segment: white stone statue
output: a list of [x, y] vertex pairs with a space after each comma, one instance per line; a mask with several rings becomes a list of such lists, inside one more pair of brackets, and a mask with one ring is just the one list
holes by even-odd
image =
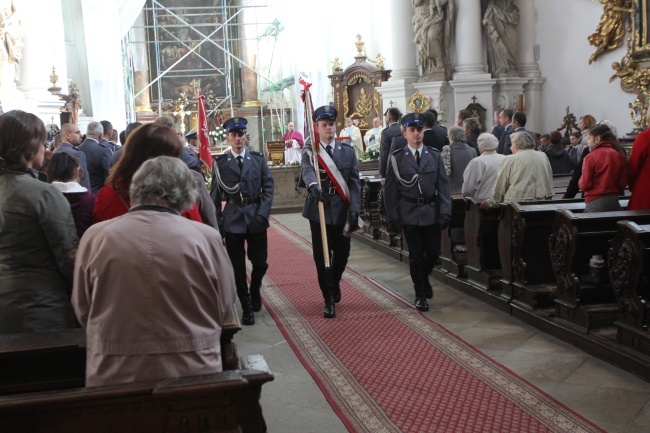
[[517, 51], [517, 26], [519, 22], [519, 9], [514, 4], [513, 0], [489, 0], [482, 21], [485, 27], [487, 39], [488, 65], [493, 77], [505, 77], [517, 75], [516, 55]]
[[0, 86], [4, 91], [6, 86], [15, 89], [15, 79], [19, 62], [22, 56], [22, 51], [23, 45], [21, 40], [22, 36], [21, 22], [17, 13], [13, 0], [0, 0], [0, 42], [2, 45], [0, 48]]
[[421, 82], [451, 80], [450, 48], [454, 10], [453, 0], [412, 0], [412, 4], [415, 9], [415, 13], [412, 22], [415, 35], [414, 42], [420, 46], [419, 50], [420, 64], [422, 68]]

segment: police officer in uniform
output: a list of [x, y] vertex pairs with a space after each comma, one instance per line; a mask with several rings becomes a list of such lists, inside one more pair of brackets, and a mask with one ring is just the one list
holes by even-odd
[[417, 113], [411, 113], [404, 116], [401, 122], [408, 145], [392, 153], [387, 163], [384, 187], [384, 201], [390, 231], [399, 232], [403, 231], [409, 250], [410, 272], [416, 294], [415, 307], [421, 311], [429, 311], [427, 300], [434, 296], [428, 277], [440, 254], [441, 230], [447, 228], [451, 219], [451, 198], [450, 187], [440, 151], [422, 145], [423, 135], [424, 115]]
[[[309, 190], [302, 215], [309, 220], [312, 237], [313, 253], [317, 271], [319, 285], [325, 301], [324, 318], [335, 318], [335, 304], [341, 301], [340, 281], [348, 260], [350, 249], [350, 233], [358, 227], [360, 204], [360, 181], [357, 160], [353, 147], [335, 140], [337, 110], [329, 106], [323, 106], [315, 110], [312, 116], [314, 126], [320, 137], [320, 148], [330, 156], [326, 159], [331, 163], [327, 171], [320, 167], [321, 189], [317, 184], [315, 170], [313, 163], [313, 149], [311, 143], [306, 144], [302, 157], [301, 170], [302, 177]], [[320, 221], [317, 201], [323, 202], [328, 243], [331, 260], [331, 268], [325, 268]], [[336, 176], [347, 187], [337, 188], [330, 177]]]
[[[254, 313], [261, 310], [261, 283], [268, 267], [267, 260], [267, 235], [268, 221], [274, 194], [274, 182], [263, 153], [248, 150], [246, 146], [248, 142], [246, 131], [247, 119], [239, 116], [226, 120], [223, 126], [227, 132], [226, 139], [232, 149], [217, 157], [214, 163], [210, 195], [215, 203], [219, 227], [225, 241], [227, 251], [233, 266], [238, 297], [241, 303], [243, 312], [242, 321], [243, 325], [254, 325]], [[246, 253], [252, 264], [250, 291], [246, 279], [246, 267], [245, 263]], [[223, 210], [221, 204], [223, 200], [227, 201]], [[247, 252], [244, 244], [249, 247]]]

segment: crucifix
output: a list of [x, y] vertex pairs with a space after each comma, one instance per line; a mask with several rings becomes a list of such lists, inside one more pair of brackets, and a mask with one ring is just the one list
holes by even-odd
[[394, 101], [393, 103], [392, 99], [389, 103], [391, 108], [393, 108]]
[[473, 104], [476, 104], [477, 98], [475, 95], [471, 98]]

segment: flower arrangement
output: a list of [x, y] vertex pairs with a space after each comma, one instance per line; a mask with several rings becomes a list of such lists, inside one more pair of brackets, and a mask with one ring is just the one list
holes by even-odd
[[364, 152], [363, 157], [364, 160], [374, 160], [379, 159], [380, 156], [380, 152], [379, 145], [368, 146], [366, 152]]
[[218, 144], [226, 140], [226, 133], [225, 128], [224, 130], [222, 126], [218, 125], [213, 129], [215, 130], [210, 131], [209, 134], [214, 142]]
[[276, 164], [276, 163], [272, 161], [268, 161], [268, 163], [267, 163], [269, 167], [285, 167], [300, 166], [301, 164], [301, 162], [300, 161], [296, 161], [292, 160], [285, 164]]

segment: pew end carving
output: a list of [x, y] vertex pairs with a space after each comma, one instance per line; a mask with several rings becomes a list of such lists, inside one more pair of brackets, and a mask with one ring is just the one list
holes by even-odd
[[647, 300], [650, 295], [650, 236], [650, 225], [639, 225], [629, 221], [619, 221], [616, 236], [611, 242], [611, 247], [608, 252], [610, 281], [616, 297], [618, 306], [617, 335], [617, 343], [650, 356], [650, 335], [648, 331], [648, 324], [650, 317]]

